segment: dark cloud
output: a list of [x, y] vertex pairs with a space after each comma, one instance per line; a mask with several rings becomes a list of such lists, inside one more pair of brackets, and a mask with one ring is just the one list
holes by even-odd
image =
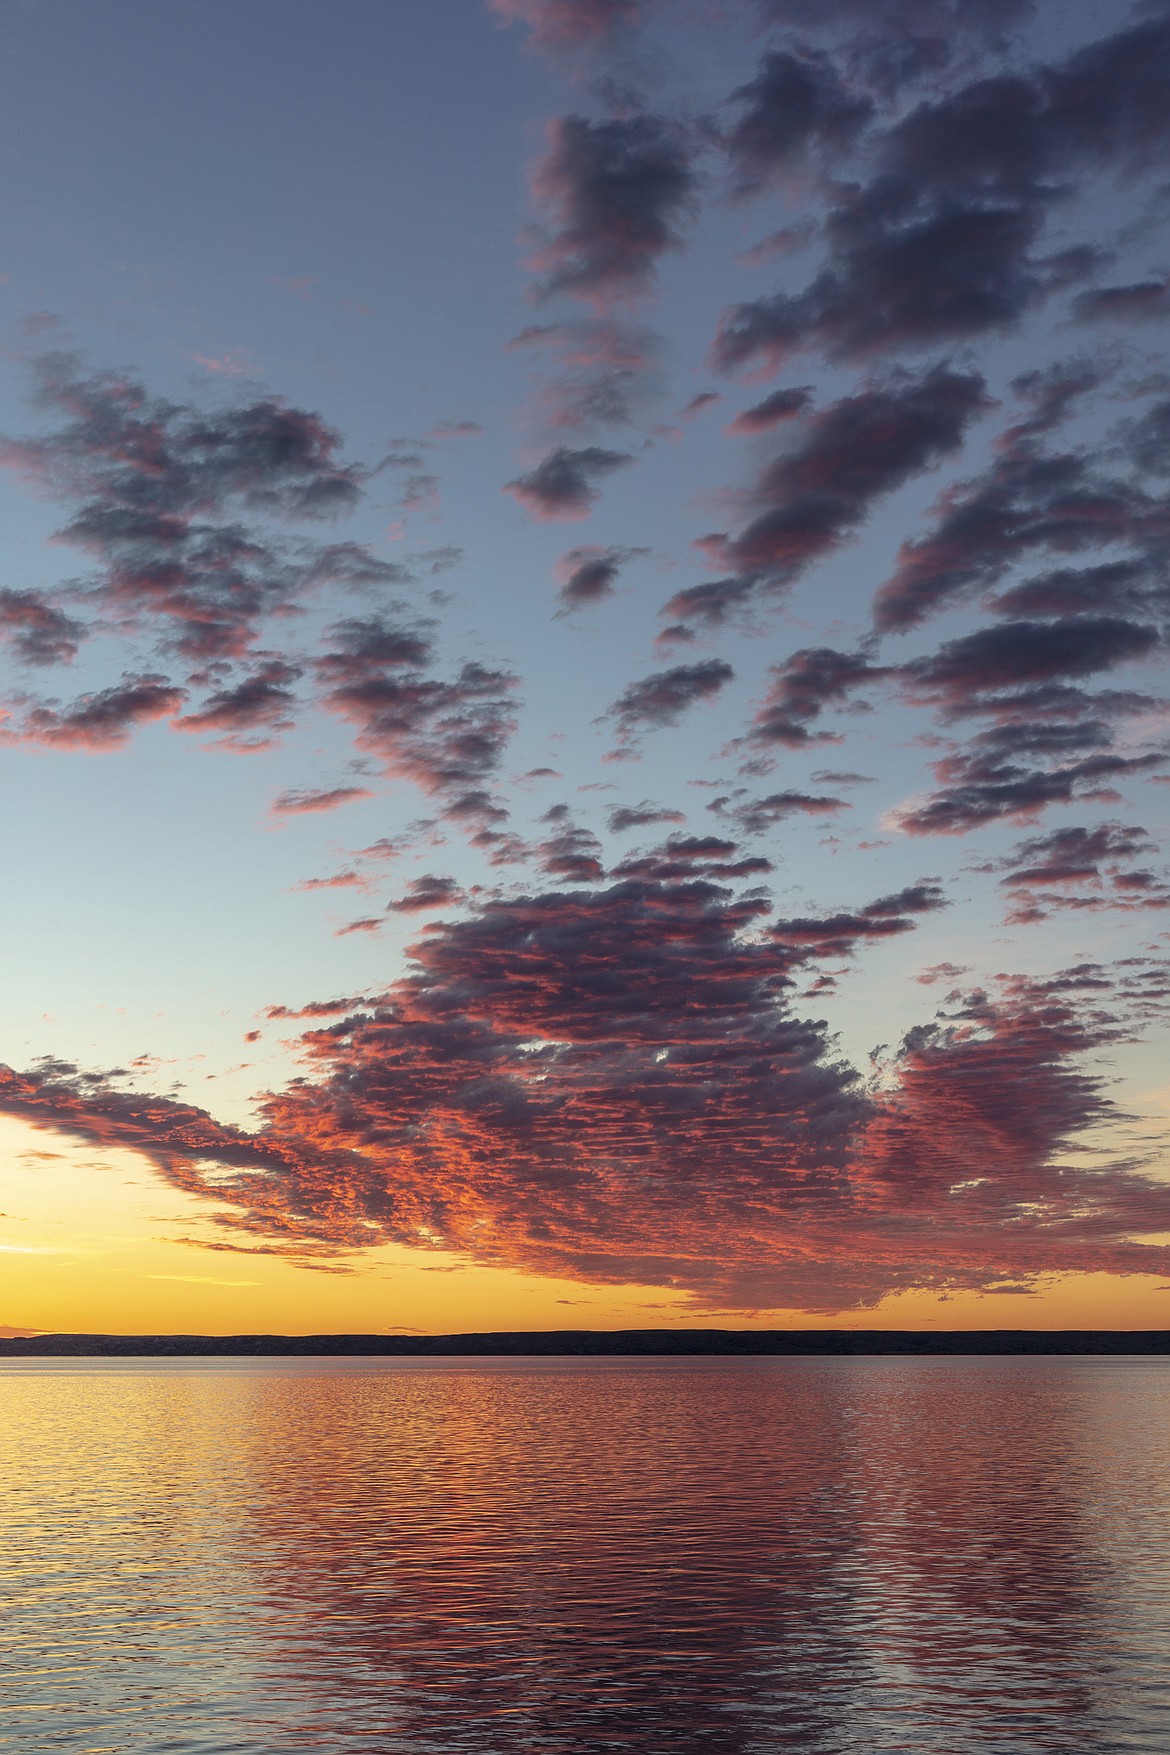
[[1048, 806], [1089, 798], [1112, 799], [1117, 779], [1142, 773], [1162, 760], [1162, 751], [1146, 752], [1129, 737], [1124, 752], [1115, 754], [1118, 728], [1154, 711], [1160, 703], [1150, 695], [1128, 690], [1085, 691], [1079, 680], [1157, 655], [1163, 644], [1156, 627], [1120, 616], [1080, 615], [1047, 621], [1019, 620], [992, 625], [943, 644], [933, 654], [896, 665], [879, 665], [866, 656], [823, 648], [803, 649], [774, 669], [768, 694], [740, 746], [748, 749], [799, 748], [833, 738], [812, 728], [826, 707], [844, 705], [860, 687], [881, 682], [893, 687], [908, 703], [932, 707], [945, 726], [976, 719], [984, 726], [933, 764], [939, 789], [892, 812], [892, 822], [911, 833], [963, 833], [999, 818], [1031, 820]]
[[362, 498], [361, 471], [339, 463], [340, 436], [317, 417], [272, 396], [212, 413], [150, 397], [143, 385], [123, 375], [86, 371], [77, 355], [49, 352], [35, 361], [37, 407], [66, 421], [47, 439], [8, 440], [3, 460], [54, 486], [62, 497], [109, 499], [144, 515], [192, 517], [234, 500], [252, 510], [276, 511], [285, 516], [316, 518], [352, 508]]
[[324, 707], [354, 727], [356, 747], [379, 758], [388, 774], [409, 778], [426, 791], [443, 799], [445, 814], [481, 830], [507, 817], [485, 788], [497, 768], [513, 726], [515, 676], [477, 663], [465, 664], [450, 681], [429, 674], [432, 649], [430, 624], [375, 617], [345, 619], [327, 631], [333, 646], [313, 660]]
[[935, 654], [887, 671], [909, 700], [934, 706], [945, 724], [975, 718], [987, 723], [967, 744], [934, 764], [939, 790], [894, 812], [897, 825], [913, 833], [965, 833], [997, 818], [1030, 821], [1047, 807], [1080, 799], [1114, 800], [1117, 780], [1141, 773], [1161, 761], [1161, 752], [1145, 754], [1130, 740], [1124, 753], [1115, 753], [1115, 728], [1156, 705], [1150, 696], [1121, 691], [1086, 692], [1071, 681], [1150, 657], [1161, 644], [1155, 628], [1122, 618], [1084, 616], [1049, 622], [1018, 621], [989, 627], [944, 644]]
[[828, 55], [806, 49], [798, 52], [786, 49], [769, 51], [762, 56], [755, 79], [734, 91], [731, 101], [743, 111], [724, 139], [738, 196], [755, 194], [789, 175], [813, 156], [830, 162], [851, 146], [874, 113], [873, 99], [845, 85]]
[[1170, 116], [1165, 99], [1170, 88], [1170, 19], [1164, 10], [1148, 21], [1081, 47], [1054, 69], [1041, 69], [1039, 79], [1060, 147], [1087, 160], [1115, 164], [1132, 174], [1148, 171], [1170, 139]]
[[904, 689], [912, 699], [939, 703], [946, 716], [954, 717], [985, 710], [997, 691], [1058, 678], [1083, 677], [1150, 656], [1160, 645], [1157, 629], [1116, 617], [1085, 617], [1050, 622], [1014, 621], [986, 628], [944, 644], [929, 658], [910, 662], [897, 670]]
[[692, 836], [674, 835], [647, 853], [628, 857], [613, 869], [612, 876], [616, 878], [671, 883], [702, 878], [720, 882], [765, 876], [773, 870], [771, 862], [761, 857], [744, 857], [736, 842], [719, 836]]
[[[73, 355], [51, 353], [34, 361], [36, 408], [57, 423], [47, 435], [0, 442], [0, 459], [71, 510], [58, 539], [91, 555], [97, 572], [45, 596], [30, 592], [0, 592], [0, 630], [25, 664], [72, 659], [81, 640], [94, 631], [155, 655], [154, 669], [138, 658], [135, 672], [68, 705], [14, 697], [5, 734], [64, 747], [118, 748], [135, 726], [171, 716], [178, 729], [216, 735], [225, 748], [261, 749], [292, 724], [303, 663], [273, 649], [273, 643], [304, 610], [306, 596], [321, 590], [369, 595], [410, 580], [409, 570], [350, 540], [324, 544], [288, 534], [289, 521], [316, 520], [352, 510], [362, 496], [365, 471], [340, 461], [340, 437], [319, 418], [271, 395], [212, 411], [153, 397], [133, 378], [88, 369]], [[343, 621], [331, 632], [337, 649], [322, 656], [316, 674], [336, 690], [340, 666], [424, 665], [430, 658], [428, 626], [390, 628], [383, 618]], [[196, 663], [181, 688], [162, 672], [176, 656]], [[175, 718], [193, 688], [212, 690], [199, 704]]]
[[360, 682], [386, 669], [421, 668], [429, 664], [433, 656], [432, 624], [416, 620], [406, 623], [382, 615], [363, 618], [346, 618], [325, 631], [332, 648], [315, 659], [315, 668], [322, 681], [330, 686]]
[[196, 711], [182, 715], [174, 721], [177, 729], [194, 732], [220, 734], [221, 740], [238, 749], [268, 748], [275, 733], [291, 728], [297, 698], [290, 685], [299, 679], [301, 671], [281, 660], [269, 661], [234, 686], [216, 691], [201, 703]]
[[667, 823], [681, 823], [686, 820], [682, 812], [662, 809], [646, 801], [638, 805], [618, 807], [611, 812], [608, 821], [610, 833], [623, 833], [635, 828]]
[[682, 245], [681, 226], [695, 205], [696, 185], [689, 145], [677, 126], [659, 117], [643, 113], [596, 123], [576, 114], [561, 117], [548, 124], [548, 148], [531, 173], [534, 192], [554, 229], [532, 260], [542, 296], [566, 291], [604, 308], [648, 290], [660, 256]]
[[84, 695], [65, 705], [48, 700], [27, 706], [18, 723], [0, 728], [0, 741], [18, 741], [51, 747], [99, 752], [122, 747], [138, 727], [177, 714], [185, 698], [185, 691], [172, 685], [167, 678], [156, 674], [124, 677], [118, 685]]
[[[508, 816], [486, 790], [512, 731], [514, 675], [469, 662], [447, 680], [432, 673], [432, 622], [381, 615], [347, 617], [326, 629], [326, 648], [311, 659], [320, 705], [353, 727], [356, 747], [378, 759], [389, 775], [406, 777], [442, 800], [443, 813], [483, 834]], [[297, 673], [274, 661], [239, 688], [225, 691], [183, 724], [187, 731], [227, 727], [234, 715], [241, 724], [280, 726], [288, 701], [286, 686]], [[277, 815], [328, 808], [354, 797], [369, 797], [366, 788], [331, 788], [325, 792], [286, 792], [272, 807]]]
[[[101, 571], [92, 595], [104, 610], [194, 657], [238, 656], [254, 641], [261, 621], [325, 579], [353, 568], [357, 546], [324, 547], [301, 543], [294, 548], [259, 533], [255, 519], [320, 519], [351, 511], [362, 497], [362, 471], [339, 461], [340, 436], [315, 416], [271, 396], [213, 413], [150, 396], [142, 385], [126, 377], [86, 370], [75, 355], [47, 354], [35, 362], [37, 408], [62, 422], [49, 436], [3, 441], [0, 460], [27, 475], [53, 497], [75, 508], [58, 538], [93, 555]], [[366, 570], [401, 573], [366, 557]]]
[[[560, 1273], [690, 1283], [715, 1260], [710, 1245], [700, 1246], [703, 1269], [678, 1270], [696, 1241], [694, 1201], [721, 1231], [750, 1196], [783, 1203], [811, 1180], [839, 1180], [849, 1134], [868, 1112], [857, 1077], [832, 1059], [824, 1028], [793, 1018], [784, 1001], [785, 974], [807, 951], [743, 936], [759, 905], [731, 904], [717, 887], [700, 882], [671, 887], [626, 882], [595, 894], [549, 893], [488, 905], [462, 923], [435, 928], [417, 947], [417, 972], [373, 1018], [350, 1017], [304, 1039], [322, 1077], [271, 1100], [262, 1136], [225, 1129], [185, 1105], [123, 1097], [106, 1084], [82, 1084], [61, 1067], [2, 1080], [0, 1098], [5, 1111], [145, 1151], [174, 1182], [194, 1189], [215, 1159], [235, 1174], [216, 1175], [217, 1193], [259, 1237], [324, 1239], [341, 1245], [426, 1234], [479, 1256]], [[689, 1208], [692, 1233], [682, 1249], [672, 1231]]]
[[834, 954], [851, 955], [859, 941], [903, 934], [913, 928], [913, 916], [937, 911], [948, 904], [938, 884], [923, 882], [869, 904], [857, 912], [814, 917], [782, 919], [768, 928], [769, 935], [790, 947], [806, 947], [812, 955]]
[[1153, 278], [1144, 281], [1089, 290], [1079, 294], [1073, 302], [1073, 317], [1080, 322], [1117, 321], [1125, 323], [1159, 322], [1170, 316], [1170, 281], [1163, 278]]
[[555, 825], [557, 831], [538, 845], [537, 852], [541, 870], [554, 877], [573, 884], [592, 884], [604, 878], [603, 850], [601, 842], [592, 832], [569, 821], [566, 807], [557, 807], [545, 817]]
[[463, 891], [454, 878], [447, 876], [437, 876], [428, 873], [410, 882], [402, 895], [387, 906], [390, 912], [407, 913], [427, 911], [455, 904], [463, 899]]
[[[1106, 474], [1092, 452], [1053, 449], [1045, 442], [1102, 380], [1095, 369], [1075, 363], [1019, 379], [1013, 387], [1027, 405], [1021, 417], [1001, 436], [991, 466], [978, 477], [949, 488], [941, 498], [934, 526], [925, 536], [903, 544], [893, 576], [878, 592], [874, 606], [875, 623], [880, 631], [904, 631], [933, 613], [995, 586], [1018, 564], [1036, 554], [1053, 553], [1066, 556], [1117, 544], [1139, 551], [1136, 558], [1148, 565], [1165, 551], [1166, 512], [1134, 485]], [[1009, 611], [1022, 600], [1011, 596], [1002, 600]], [[1113, 607], [1099, 598], [1084, 607]], [[1106, 585], [1105, 575], [1096, 575], [1098, 589]], [[1137, 574], [1130, 574], [1126, 584], [1138, 585]]]
[[753, 576], [741, 578], [726, 578], [679, 590], [663, 607], [662, 615], [678, 618], [665, 627], [657, 637], [664, 646], [690, 643], [695, 637], [691, 623], [700, 622], [716, 628], [748, 608], [757, 594], [758, 582]]
[[593, 446], [576, 449], [557, 447], [532, 470], [507, 484], [507, 489], [538, 519], [549, 521], [569, 521], [584, 518], [591, 510], [599, 494], [599, 480], [632, 461], [631, 455]]
[[623, 736], [630, 736], [645, 728], [659, 728], [676, 725], [690, 707], [698, 702], [711, 699], [735, 676], [732, 667], [725, 660], [708, 659], [655, 672], [630, 684], [609, 709], [609, 715], [615, 719]]
[[1072, 616], [1113, 611], [1139, 614], [1150, 607], [1150, 569], [1145, 562], [1131, 559], [1079, 568], [1055, 568], [1001, 593], [989, 605], [997, 613], [1005, 615]]
[[88, 630], [84, 624], [70, 617], [40, 594], [32, 591], [5, 589], [0, 591], [0, 636], [20, 663], [38, 667], [73, 661]]
[[924, 968], [915, 979], [921, 985], [932, 985], [942, 981], [954, 982], [969, 971], [967, 967], [948, 962], [943, 962]]
[[1031, 1281], [1066, 1225], [1082, 1270], [1095, 1253], [1103, 1271], [1135, 1271], [1138, 1259], [1128, 1241], [1145, 1223], [1125, 1226], [1120, 1215], [1131, 1198], [1148, 1217], [1153, 1186], [1121, 1163], [1107, 1170], [1058, 1162], [1077, 1133], [1111, 1115], [1103, 1084], [1076, 1064], [1078, 1057], [1117, 1039], [1117, 1023], [1059, 984], [1015, 980], [998, 1000], [978, 992], [941, 1022], [909, 1031], [894, 1064], [897, 1085], [865, 1143], [876, 1198], [896, 1187], [904, 1200], [916, 1199], [970, 1245], [980, 1236], [994, 1257], [989, 1228], [1013, 1209], [1029, 1236], [1013, 1244], [1001, 1230], [1002, 1259], [1028, 1263], [1020, 1279]]
[[1124, 171], [1131, 176], [1157, 169], [1170, 135], [1170, 22], [1161, 17], [1082, 48], [1061, 63], [1024, 74], [987, 75], [911, 110], [868, 145], [868, 182], [847, 187], [824, 221], [825, 263], [802, 293], [780, 292], [726, 311], [715, 346], [715, 362], [731, 370], [761, 360], [774, 367], [812, 343], [834, 360], [859, 360], [890, 349], [923, 348], [1007, 329], [1057, 288], [1100, 265], [1091, 241], [1048, 259], [1038, 252], [1049, 215], [1057, 201], [1074, 193], [1085, 174]]
[[730, 433], [741, 435], [757, 435], [771, 430], [805, 412], [812, 400], [811, 388], [806, 387], [779, 389], [735, 417], [726, 430]]
[[705, 391], [697, 394], [689, 400], [680, 412], [681, 418], [689, 419], [702, 412], [707, 408], [716, 404], [723, 399], [720, 393]]
[[1007, 874], [999, 880], [1010, 901], [1009, 922], [1026, 925], [1044, 920], [1054, 910], [1094, 911], [1163, 908], [1170, 906], [1170, 892], [1165, 875], [1134, 866], [1137, 859], [1147, 859], [1158, 851], [1143, 828], [1108, 821], [1090, 828], [1079, 826], [1061, 828], [1041, 837], [1019, 843], [1002, 865]]
[[905, 832], [913, 834], [965, 834], [997, 820], [1032, 822], [1048, 807], [1079, 801], [1117, 802], [1116, 781], [1144, 773], [1164, 758], [1160, 755], [1125, 756], [1108, 754], [1090, 756], [1049, 769], [1036, 768], [977, 746], [971, 750], [945, 759], [934, 766], [939, 789], [924, 799], [907, 803], [891, 814], [893, 822]]
[[928, 31], [961, 36], [965, 33], [993, 39], [1014, 24], [1030, 17], [1034, 10], [1033, 0], [756, 0], [760, 11], [769, 23], [808, 30], [837, 30], [859, 26], [896, 34]]
[[559, 598], [566, 609], [584, 607], [612, 595], [615, 583], [623, 566], [633, 559], [643, 557], [651, 551], [645, 548], [601, 547], [590, 545], [569, 550], [557, 564], [557, 573], [561, 583]]
[[780, 293], [731, 307], [722, 320], [713, 353], [714, 364], [729, 371], [759, 360], [774, 371], [814, 341], [831, 360], [860, 360], [884, 350], [932, 346], [1014, 323], [1040, 295], [1043, 282], [1020, 266], [1039, 231], [1038, 221], [1023, 212], [972, 209], [944, 210], [915, 225], [895, 226], [879, 194], [871, 203], [876, 212], [833, 216], [826, 222], [827, 239], [842, 262], [836, 270], [825, 269], [803, 295]]
[[1007, 863], [1009, 875], [1001, 881], [1006, 887], [1045, 886], [1082, 882], [1098, 878], [1105, 862], [1128, 861], [1135, 855], [1146, 855], [1153, 849], [1147, 832], [1139, 827], [1112, 822], [1098, 825], [1090, 829], [1078, 826], [1059, 829], [1048, 835], [1018, 843]]
[[663, 612], [684, 622], [697, 618], [715, 624], [742, 607], [759, 591], [775, 592], [793, 583], [810, 565], [826, 556], [858, 528], [875, 502], [958, 449], [969, 423], [988, 406], [983, 378], [938, 367], [920, 377], [906, 377], [847, 396], [808, 419], [801, 439], [762, 470], [748, 497], [756, 513], [738, 536], [707, 536], [700, 545], [734, 577], [677, 593]]
[[483, 827], [506, 816], [484, 788], [494, 774], [513, 728], [515, 678], [511, 674], [476, 663], [465, 663], [450, 681], [410, 668], [390, 641], [388, 654], [379, 660], [370, 656], [362, 634], [357, 642], [343, 635], [339, 649], [316, 660], [323, 686], [322, 705], [354, 727], [356, 747], [380, 760], [387, 774], [408, 778], [427, 792], [442, 798], [447, 816]]
[[789, 789], [751, 799], [742, 793], [717, 798], [707, 807], [718, 814], [732, 816], [744, 834], [753, 835], [768, 832], [775, 824], [797, 816], [823, 816], [850, 808], [846, 801], [827, 795], [817, 795]]
[[273, 1005], [265, 1008], [264, 1017], [270, 1020], [298, 1020], [345, 1016], [370, 1003], [362, 994], [325, 1001], [312, 1001], [301, 1007], [293, 1008], [282, 1005]]
[[[593, 290], [575, 289], [595, 306], [595, 316], [528, 325], [511, 345], [540, 350], [537, 397], [541, 427], [551, 436], [572, 438], [576, 443], [556, 444], [535, 467], [505, 485], [538, 520], [569, 521], [586, 517], [595, 506], [603, 478], [634, 460], [632, 454], [591, 441], [643, 421], [667, 387], [661, 339], [643, 324], [635, 324], [616, 311], [624, 272], [619, 261], [622, 232], [621, 206], [627, 200], [635, 204], [648, 193], [637, 189], [637, 176], [624, 193], [615, 164], [610, 186], [570, 194], [567, 184], [560, 189], [565, 200], [554, 203], [563, 219], [576, 210], [583, 229], [564, 231], [534, 265], [557, 263], [559, 272], [583, 271]], [[558, 155], [555, 142], [536, 172], [536, 183], [546, 191], [571, 168], [564, 154]], [[606, 569], [587, 565], [563, 608], [596, 595]], [[654, 251], [641, 254], [631, 238], [630, 278], [649, 288]], [[587, 249], [588, 210], [595, 197], [599, 211], [594, 216], [609, 239], [598, 235], [596, 253]], [[546, 295], [554, 288], [547, 282], [540, 290]], [[612, 203], [608, 218], [599, 210]], [[577, 244], [584, 254], [572, 257]]]
[[773, 666], [768, 694], [754, 717], [746, 742], [764, 747], [800, 748], [810, 744], [838, 741], [833, 735], [809, 730], [827, 706], [843, 705], [858, 686], [887, 674], [862, 655], [842, 652], [831, 648], [808, 648], [799, 650], [781, 665]]
[[1170, 475], [1170, 400], [1162, 400], [1152, 407], [1139, 419], [1134, 421], [1127, 434], [1127, 449], [1140, 470], [1163, 477]]
[[[412, 575], [408, 567], [376, 557], [364, 544], [349, 541], [311, 547], [307, 550], [306, 582], [311, 586], [334, 584], [358, 589], [378, 589], [412, 583]], [[458, 561], [462, 552], [454, 548], [432, 550], [412, 558], [421, 563], [429, 563], [428, 571], [435, 572]]]

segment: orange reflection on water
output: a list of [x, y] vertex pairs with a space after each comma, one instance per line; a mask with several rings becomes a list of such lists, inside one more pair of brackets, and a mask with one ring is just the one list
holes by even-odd
[[875, 1750], [1043, 1755], [1119, 1746], [1161, 1752], [1170, 1742], [1170, 1696], [1161, 1677], [1170, 1605], [1165, 1449], [1170, 1430], [1170, 1366], [1159, 1360], [704, 1360], [429, 1363], [286, 1361], [73, 1366], [34, 1361], [4, 1373], [0, 1463], [10, 1484], [2, 1567], [16, 1587], [6, 1627], [18, 1732], [0, 1732], [23, 1755], [64, 1748], [357, 1752], [671, 1750], [717, 1755], [868, 1755]]

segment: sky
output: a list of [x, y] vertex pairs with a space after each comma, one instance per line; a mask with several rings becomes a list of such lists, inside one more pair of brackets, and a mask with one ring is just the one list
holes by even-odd
[[396, 1332], [624, 1326], [1158, 1327], [1169, 1321], [1170, 727], [1164, 665], [1170, 622], [1170, 5], [1113, 0], [202, 0], [3, 0], [0, 14], [0, 754], [5, 1002], [0, 1017], [0, 1332]]

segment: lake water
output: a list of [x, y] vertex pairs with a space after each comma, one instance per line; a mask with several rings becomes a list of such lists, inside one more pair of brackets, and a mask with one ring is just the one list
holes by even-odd
[[594, 1752], [1006, 1755], [1170, 1750], [1170, 1361], [1158, 1359], [812, 1359], [0, 1362], [0, 1468], [2, 1472], [0, 1748], [11, 1755], [324, 1751], [329, 1755], [590, 1755]]

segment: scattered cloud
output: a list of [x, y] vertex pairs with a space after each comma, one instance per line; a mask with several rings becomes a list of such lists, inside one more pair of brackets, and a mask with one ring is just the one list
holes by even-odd
[[608, 826], [611, 833], [625, 833], [632, 829], [666, 823], [681, 823], [685, 821], [684, 813], [676, 810], [664, 809], [645, 801], [636, 806], [618, 806], [609, 815]]
[[600, 547], [594, 544], [570, 549], [557, 564], [557, 575], [560, 581], [559, 596], [564, 610], [586, 607], [611, 595], [622, 567], [631, 560], [642, 557], [651, 552], [645, 548]]
[[576, 114], [557, 118], [548, 125], [547, 149], [532, 171], [533, 192], [551, 228], [531, 259], [542, 298], [566, 291], [603, 309], [645, 293], [663, 253], [682, 247], [682, 227], [695, 205], [697, 190], [688, 141], [675, 123], [646, 113], [595, 122]]
[[269, 808], [272, 814], [279, 816], [315, 813], [329, 811], [356, 800], [372, 797], [373, 793], [368, 788], [351, 785], [340, 785], [335, 787], [317, 789], [311, 788], [289, 789], [277, 795]]
[[411, 881], [401, 896], [389, 904], [389, 911], [401, 913], [421, 912], [456, 904], [462, 899], [462, 891], [455, 879], [427, 874]]
[[907, 376], [848, 395], [806, 419], [799, 440], [764, 467], [747, 496], [753, 514], [738, 535], [712, 534], [699, 545], [729, 577], [678, 592], [663, 611], [679, 622], [698, 621], [715, 627], [763, 593], [772, 595], [792, 585], [809, 566], [827, 556], [857, 530], [874, 504], [932, 465], [957, 451], [971, 422], [989, 406], [983, 377], [938, 366], [919, 378]]
[[630, 455], [595, 446], [574, 449], [559, 445], [531, 470], [508, 483], [507, 488], [535, 517], [543, 521], [574, 521], [588, 516], [599, 496], [601, 480], [633, 461]]
[[41, 594], [31, 591], [0, 589], [0, 637], [20, 663], [38, 667], [71, 662], [77, 655], [80, 643], [89, 634], [85, 624], [69, 616]]
[[755, 79], [734, 91], [731, 99], [742, 111], [723, 139], [730, 162], [736, 195], [743, 197], [760, 193], [775, 183], [789, 179], [812, 159], [830, 163], [844, 154], [871, 119], [875, 108], [872, 97], [843, 81], [831, 59], [822, 52], [806, 48], [767, 51], [761, 58]]
[[176, 715], [185, 698], [185, 691], [171, 685], [165, 677], [150, 674], [124, 677], [120, 683], [103, 690], [79, 696], [67, 705], [47, 700], [28, 705], [17, 724], [0, 723], [0, 741], [29, 743], [64, 749], [100, 752], [121, 748], [139, 726]]
[[630, 684], [609, 709], [609, 716], [615, 719], [622, 737], [628, 738], [644, 730], [675, 726], [692, 705], [713, 699], [735, 676], [730, 664], [720, 659], [705, 659], [692, 664], [684, 664], [660, 670]]
[[[1060, 62], [998, 77], [985, 75], [921, 103], [866, 140], [867, 181], [847, 184], [824, 220], [825, 263], [801, 293], [783, 291], [733, 306], [725, 312], [714, 350], [715, 363], [730, 371], [761, 362], [775, 370], [794, 354], [815, 345], [832, 361], [865, 361], [880, 353], [934, 347], [1005, 332], [1050, 296], [1099, 267], [1101, 252], [1090, 245], [1045, 255], [1042, 242], [1053, 206], [1075, 194], [1087, 176], [1148, 171], [1170, 135], [1165, 105], [1169, 22], [1161, 16], [1078, 49]], [[783, 74], [805, 96], [790, 112], [776, 110], [772, 157], [784, 158], [810, 143], [842, 147], [854, 112], [822, 63], [810, 61]], [[758, 129], [764, 166], [770, 164], [767, 125]], [[763, 167], [749, 158], [749, 187], [760, 183]]]

